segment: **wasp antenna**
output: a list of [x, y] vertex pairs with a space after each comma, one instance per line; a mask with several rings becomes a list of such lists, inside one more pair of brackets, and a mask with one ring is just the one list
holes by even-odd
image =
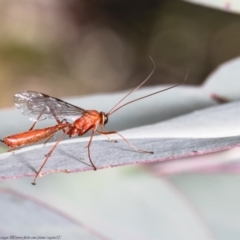
[[[139, 88], [141, 86], [148, 80], [151, 75], [152, 75], [153, 71], [150, 74], [147, 79], [144, 80], [138, 87], [133, 90], [128, 94], [113, 108], [107, 115], [110, 115], [118, 110], [123, 107], [129, 104], [134, 102], [151, 96], [157, 94], [171, 89], [179, 86], [185, 83], [188, 77], [189, 72], [189, 68], [187, 71], [187, 73], [185, 77], [183, 82], [172, 86], [158, 91], [147, 95], [133, 100], [126, 103], [116, 108], [115, 107], [124, 99], [135, 90]], [[155, 68], [155, 65], [154, 66]]]
[[155, 70], [155, 64], [153, 60], [150, 56], [148, 56], [153, 65], [153, 70], [151, 72], [144, 81], [141, 82], [137, 87], [133, 89], [121, 99], [118, 103], [114, 105], [112, 109], [105, 115], [109, 116], [110, 115], [118, 109], [120, 109], [116, 107], [131, 94], [141, 87], [141, 86], [147, 82], [152, 75]]

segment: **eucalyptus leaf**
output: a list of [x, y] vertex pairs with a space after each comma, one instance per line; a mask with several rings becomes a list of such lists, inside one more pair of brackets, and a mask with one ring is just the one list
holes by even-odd
[[[106, 240], [107, 238], [89, 227], [75, 220], [62, 212], [51, 207], [46, 204], [26, 195], [20, 193], [16, 191], [2, 188], [0, 188], [1, 197], [0, 198], [0, 210], [2, 219], [4, 219], [4, 223], [1, 223], [0, 233], [1, 239], [73, 239]], [[9, 211], [5, 211], [7, 205]], [[16, 212], [18, 217], [16, 219]]]
[[[119, 140], [118, 143], [113, 143], [106, 140], [99, 140], [105, 136], [102, 136], [92, 143], [91, 148], [91, 156], [94, 163], [98, 169], [129, 164], [144, 163], [169, 160], [188, 156], [199, 155], [212, 152], [220, 151], [240, 145], [240, 102], [232, 103], [200, 110], [168, 121], [129, 130], [122, 133], [125, 137], [129, 138], [132, 144], [142, 149], [155, 152], [153, 154], [139, 153], [126, 144], [123, 140]], [[50, 150], [54, 143], [45, 145], [36, 145], [0, 155], [1, 164], [0, 175], [1, 179], [35, 175], [46, 155]], [[58, 145], [42, 171], [42, 174], [67, 170], [69, 172], [84, 171], [93, 169], [89, 163], [87, 152], [85, 148], [88, 142], [88, 138], [78, 138], [71, 140], [67, 140]]]

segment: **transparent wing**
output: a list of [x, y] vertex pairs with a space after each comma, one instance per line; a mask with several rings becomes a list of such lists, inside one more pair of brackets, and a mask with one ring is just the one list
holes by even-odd
[[83, 109], [66, 102], [60, 99], [52, 97], [42, 93], [33, 91], [23, 91], [14, 95], [14, 101], [15, 105], [22, 113], [25, 116], [31, 121], [38, 121], [46, 119], [58, 118], [60, 121], [64, 119], [68, 121], [73, 121], [81, 116], [86, 110]]

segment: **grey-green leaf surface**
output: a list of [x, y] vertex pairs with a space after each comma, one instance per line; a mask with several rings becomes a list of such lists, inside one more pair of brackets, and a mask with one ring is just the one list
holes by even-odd
[[[108, 240], [104, 236], [90, 228], [90, 227], [78, 222], [67, 215], [35, 199], [12, 190], [0, 188], [1, 197], [0, 198], [0, 210], [2, 219], [4, 219], [4, 224], [2, 223], [0, 227], [0, 233], [1, 239], [74, 239], [98, 240], [103, 239]], [[8, 211], [5, 211], [6, 205], [8, 205]]]
[[[240, 102], [232, 103], [201, 110], [161, 123], [142, 127], [123, 132], [123, 135], [130, 139], [132, 144], [142, 149], [155, 152], [153, 154], [149, 154], [137, 152], [120, 139], [117, 143], [113, 143], [106, 140], [100, 140], [92, 142], [91, 151], [91, 156], [94, 163], [98, 169], [139, 163], [146, 163], [156, 161], [165, 161], [188, 156], [199, 155], [212, 152], [225, 150], [240, 145]], [[1, 163], [0, 175], [1, 179], [25, 176], [31, 176], [35, 174], [42, 162], [54, 143], [38, 146], [37, 145], [14, 151], [14, 153], [5, 153], [0, 155]], [[89, 138], [76, 138], [78, 139], [64, 141], [57, 146], [43, 170], [42, 174], [64, 170], [71, 172], [93, 170], [89, 164], [87, 152], [85, 148]], [[234, 130], [231, 126], [235, 126]]]

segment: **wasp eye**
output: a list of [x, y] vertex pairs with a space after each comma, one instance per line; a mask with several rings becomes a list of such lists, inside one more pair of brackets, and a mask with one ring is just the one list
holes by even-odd
[[104, 115], [104, 125], [108, 123], [108, 116], [106, 115]]
[[101, 118], [101, 125], [103, 125], [107, 124], [108, 120], [108, 115], [103, 112], [100, 112]]

